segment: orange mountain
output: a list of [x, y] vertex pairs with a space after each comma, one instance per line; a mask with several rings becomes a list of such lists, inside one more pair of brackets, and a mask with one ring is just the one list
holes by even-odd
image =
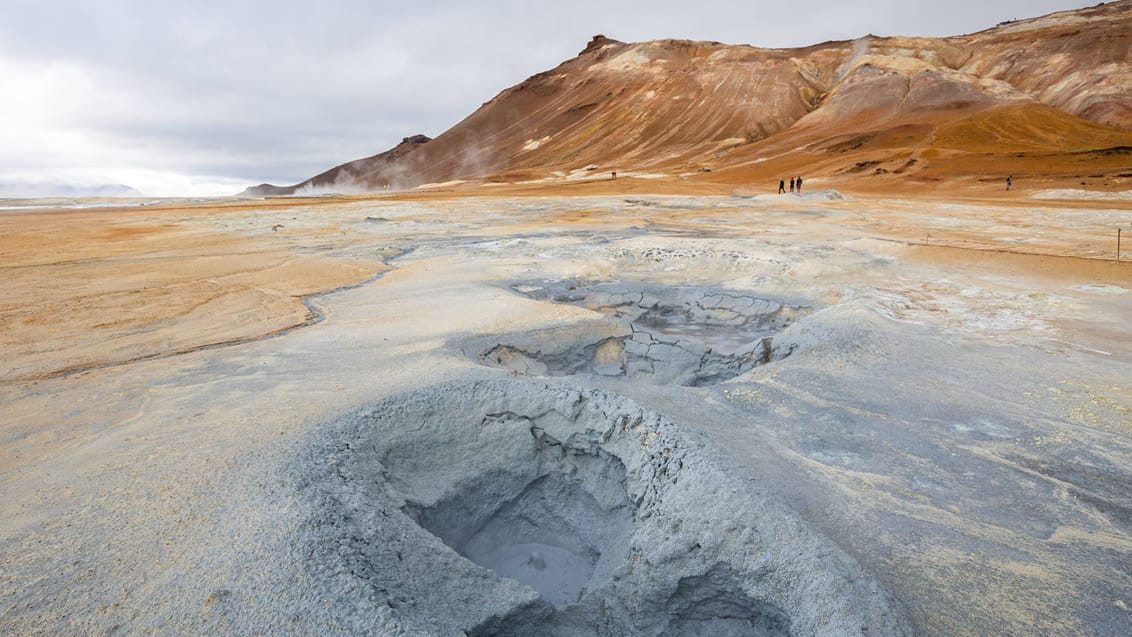
[[382, 154], [340, 165], [293, 187], [257, 186], [247, 194], [404, 189], [432, 183], [546, 183], [580, 181], [612, 173], [733, 184], [774, 182], [794, 174], [818, 176], [831, 185], [850, 181], [858, 189], [894, 187], [896, 181], [925, 188], [1006, 177], [1071, 183], [1088, 178], [1094, 185], [1113, 187], [1132, 182], [1132, 0], [1002, 24], [980, 33], [948, 38], [877, 37], [777, 50], [708, 42], [665, 40], [630, 44], [596, 36], [578, 56], [505, 90], [434, 140], [417, 136]]

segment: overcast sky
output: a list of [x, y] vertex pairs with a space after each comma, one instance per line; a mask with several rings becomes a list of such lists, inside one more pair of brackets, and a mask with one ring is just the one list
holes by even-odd
[[1095, 4], [1078, 0], [822, 0], [769, 2], [752, 0], [689, 0], [632, 3], [609, 0], [364, 1], [360, 0], [276, 1], [2, 0], [0, 32], [0, 183], [58, 180], [74, 183], [126, 183], [150, 195], [229, 195], [255, 183], [293, 184], [342, 162], [380, 152], [416, 132], [435, 137], [502, 90], [579, 53], [594, 33], [625, 41], [682, 37], [770, 47], [799, 46], [868, 34], [941, 36], [975, 32], [1003, 21]]

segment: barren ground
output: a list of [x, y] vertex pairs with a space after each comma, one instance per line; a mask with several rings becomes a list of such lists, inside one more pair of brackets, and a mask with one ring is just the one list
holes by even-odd
[[[412, 612], [391, 603], [381, 625], [358, 618], [320, 582], [301, 528], [308, 513], [292, 494], [300, 447], [328, 423], [363, 406], [446, 382], [516, 379], [543, 370], [535, 364], [509, 369], [484, 357], [492, 344], [549, 333], [583, 346], [610, 318], [581, 304], [558, 303], [521, 293], [546, 285], [721, 289], [809, 308], [775, 339], [793, 348], [727, 381], [700, 387], [639, 382], [609, 374], [550, 375], [537, 381], [623, 395], [707, 441], [732, 473], [758, 486], [750, 495], [789, 510], [884, 589], [916, 635], [1129, 635], [1132, 626], [1132, 264], [1114, 262], [1117, 226], [1132, 231], [1128, 202], [1008, 198], [943, 200], [837, 196], [816, 183], [804, 198], [715, 191], [683, 196], [651, 179], [538, 191], [484, 188], [472, 197], [438, 192], [403, 197], [278, 199], [130, 208], [0, 211], [0, 406], [0, 634], [411, 632]], [[1132, 236], [1126, 236], [1124, 258], [1132, 262]]]

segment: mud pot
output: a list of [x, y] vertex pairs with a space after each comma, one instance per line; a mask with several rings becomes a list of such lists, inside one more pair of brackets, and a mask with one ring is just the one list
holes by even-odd
[[470, 351], [483, 364], [529, 375], [562, 376], [589, 374], [648, 383], [699, 386], [715, 384], [741, 375], [759, 365], [788, 356], [794, 350], [775, 346], [774, 336], [795, 321], [813, 311], [808, 306], [720, 288], [692, 286], [676, 287], [614, 283], [587, 285], [578, 282], [516, 283], [512, 289], [533, 299], [577, 305], [605, 315], [606, 321], [476, 340]]
[[757, 485], [728, 471], [693, 434], [619, 396], [520, 379], [443, 385], [390, 399], [323, 427], [305, 454], [307, 477], [303, 489], [310, 512], [304, 542], [310, 572], [327, 587], [328, 595], [357, 610], [387, 617], [386, 630], [411, 634], [528, 635], [909, 635], [898, 607], [850, 557], [788, 510], [761, 496]]

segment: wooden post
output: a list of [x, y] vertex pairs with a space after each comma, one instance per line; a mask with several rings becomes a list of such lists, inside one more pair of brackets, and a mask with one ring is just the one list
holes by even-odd
[[1117, 232], [1117, 245], [1116, 260], [1119, 261], [1121, 260], [1121, 235], [1122, 229], [1118, 227]]

